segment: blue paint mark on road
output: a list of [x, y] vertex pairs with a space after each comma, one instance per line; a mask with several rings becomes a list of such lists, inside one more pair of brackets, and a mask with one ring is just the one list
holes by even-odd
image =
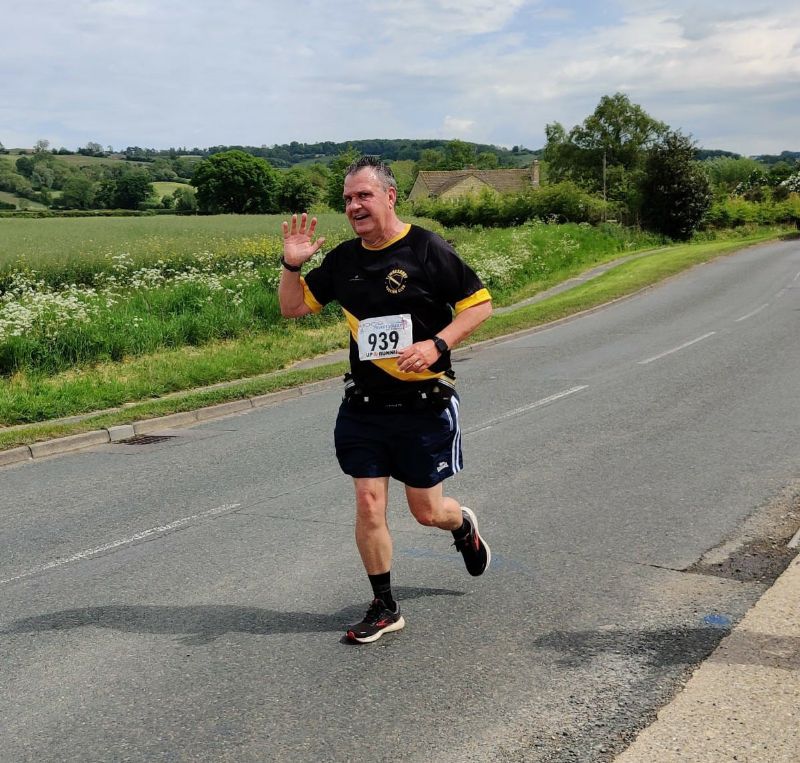
[[722, 614], [709, 614], [704, 617], [703, 620], [705, 624], [713, 628], [726, 629], [730, 629], [732, 624], [732, 620], [729, 616]]

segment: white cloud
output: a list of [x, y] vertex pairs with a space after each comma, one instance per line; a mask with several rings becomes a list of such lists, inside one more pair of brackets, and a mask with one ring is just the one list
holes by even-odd
[[455, 117], [447, 114], [444, 119], [441, 134], [446, 138], [468, 135], [475, 124], [475, 120]]
[[225, 5], [199, 0], [188, 6], [172, 6], [150, 0], [33, 0], [10, 4], [3, 17], [9, 29], [34, 28], [35, 34], [6, 35], [0, 53], [4, 97], [0, 103], [0, 139], [6, 145], [30, 145], [39, 137], [71, 148], [91, 140], [116, 145], [202, 145], [350, 139], [373, 137], [445, 137], [537, 147], [544, 142], [544, 124], [557, 120], [569, 126], [585, 119], [602, 95], [622, 90], [654, 116], [694, 134], [703, 143], [720, 140], [714, 147], [755, 152], [755, 145], [797, 149], [800, 69], [800, 10], [774, 0], [764, 0], [756, 7], [746, 0], [620, 0], [601, 9], [591, 3], [536, 0], [366, 0], [356, 8], [343, 8], [321, 0], [230, 0]]

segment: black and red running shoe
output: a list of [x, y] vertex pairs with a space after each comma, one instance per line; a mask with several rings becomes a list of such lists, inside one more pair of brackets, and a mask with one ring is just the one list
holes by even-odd
[[462, 506], [462, 515], [464, 519], [470, 526], [469, 532], [463, 538], [455, 540], [454, 544], [463, 557], [466, 568], [471, 576], [481, 576], [489, 566], [491, 559], [491, 552], [489, 547], [480, 535], [476, 516], [473, 510]]
[[383, 633], [397, 631], [406, 626], [398, 604], [394, 612], [387, 607], [381, 599], [375, 598], [370, 605], [362, 621], [356, 624], [348, 626], [346, 635], [349, 640], [359, 643], [372, 643], [381, 637]]

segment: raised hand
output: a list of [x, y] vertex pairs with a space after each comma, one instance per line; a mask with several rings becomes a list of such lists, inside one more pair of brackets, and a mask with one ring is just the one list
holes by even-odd
[[291, 265], [298, 266], [309, 260], [321, 247], [326, 239], [323, 237], [313, 240], [317, 219], [313, 217], [307, 227], [308, 217], [306, 213], [302, 213], [298, 228], [298, 217], [295, 213], [291, 219], [291, 227], [287, 221], [282, 222], [283, 238], [283, 254], [285, 261]]

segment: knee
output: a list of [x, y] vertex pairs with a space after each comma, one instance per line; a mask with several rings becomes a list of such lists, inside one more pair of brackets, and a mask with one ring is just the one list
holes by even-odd
[[421, 525], [428, 527], [435, 526], [435, 511], [433, 506], [427, 504], [425, 505], [410, 505], [411, 512], [416, 521]]
[[369, 487], [359, 487], [356, 491], [356, 509], [358, 515], [362, 520], [377, 523], [383, 520], [386, 509], [384, 497], [380, 492]]

